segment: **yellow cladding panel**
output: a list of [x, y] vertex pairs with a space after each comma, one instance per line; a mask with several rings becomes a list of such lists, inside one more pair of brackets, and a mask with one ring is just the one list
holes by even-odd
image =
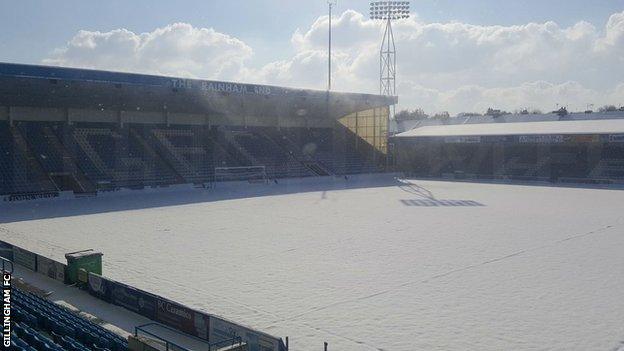
[[340, 123], [350, 130], [360, 138], [374, 147], [379, 151], [383, 153], [387, 153], [387, 136], [389, 112], [389, 107], [381, 107], [357, 112], [344, 116], [338, 120]]

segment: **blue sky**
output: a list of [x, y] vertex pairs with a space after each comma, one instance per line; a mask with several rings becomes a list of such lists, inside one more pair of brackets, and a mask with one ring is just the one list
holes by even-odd
[[[96, 1], [92, 0], [22, 1], [0, 0], [0, 61], [57, 65], [271, 84], [320, 89], [325, 87], [326, 66], [327, 5], [325, 0], [192, 0], [182, 1], [118, 0]], [[559, 104], [578, 111], [590, 104], [624, 104], [624, 0], [424, 0], [411, 2], [414, 18], [396, 24], [399, 72], [398, 82], [401, 107], [422, 107], [429, 112], [479, 112], [491, 107], [506, 109], [538, 108], [548, 110]], [[336, 41], [334, 56], [334, 85], [337, 90], [376, 93], [378, 89], [378, 49], [381, 25], [367, 19], [368, 1], [338, 0], [333, 24]]]

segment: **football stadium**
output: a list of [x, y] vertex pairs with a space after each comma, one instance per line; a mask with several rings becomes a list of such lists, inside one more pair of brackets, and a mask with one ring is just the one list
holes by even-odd
[[17, 350], [244, 350], [255, 351], [318, 350], [620, 350], [624, 344], [624, 305], [618, 292], [624, 291], [624, 218], [620, 212], [624, 199], [624, 112], [489, 116], [458, 118], [453, 121], [426, 121], [396, 135], [389, 136], [390, 109], [398, 100], [391, 96], [331, 92], [92, 70], [2, 63], [0, 67], [0, 249], [4, 271], [10, 274], [10, 326], [12, 347]]

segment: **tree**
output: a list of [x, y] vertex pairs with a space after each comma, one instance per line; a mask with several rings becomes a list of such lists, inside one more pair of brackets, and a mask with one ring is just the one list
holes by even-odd
[[486, 116], [499, 117], [501, 116], [510, 114], [509, 112], [500, 110], [498, 109], [488, 108], [488, 109], [485, 114]]
[[446, 120], [450, 118], [450, 116], [449, 112], [445, 111], [437, 113], [431, 118], [434, 119]]
[[425, 119], [429, 117], [422, 109], [418, 108], [417, 109], [411, 110], [407, 109], [397, 112], [395, 116], [395, 120], [398, 122], [408, 121], [412, 120], [416, 121]]
[[612, 105], [606, 105], [604, 106], [599, 108], [599, 112], [613, 112], [618, 110], [616, 106]]

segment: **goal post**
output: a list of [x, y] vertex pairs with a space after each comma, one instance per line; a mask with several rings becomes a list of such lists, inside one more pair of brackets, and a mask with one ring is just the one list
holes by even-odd
[[251, 183], [267, 183], [268, 179], [265, 166], [246, 166], [242, 167], [216, 167], [214, 171], [214, 179], [215, 183], [217, 182], [236, 181], [247, 181]]

